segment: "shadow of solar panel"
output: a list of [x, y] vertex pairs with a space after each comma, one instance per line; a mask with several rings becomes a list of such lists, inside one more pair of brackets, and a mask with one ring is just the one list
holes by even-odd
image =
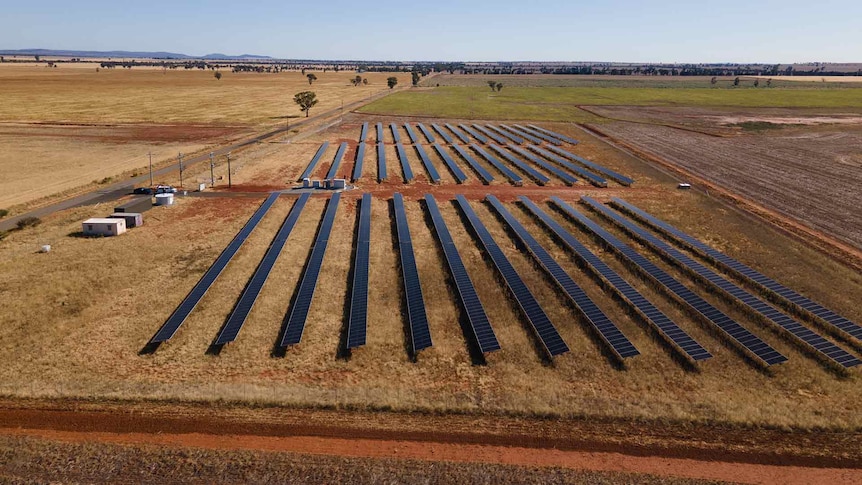
[[479, 176], [486, 185], [491, 183], [494, 179], [493, 175], [483, 167], [462, 147], [453, 143], [452, 147]]
[[310, 178], [313, 172], [329, 145], [329, 141], [323, 142], [305, 170], [300, 176], [299, 179], [300, 181], [305, 178]]
[[367, 328], [368, 290], [369, 261], [370, 250], [371, 193], [365, 193], [361, 200], [360, 207], [359, 226], [357, 234], [357, 247], [354, 259], [354, 271], [350, 302], [350, 310], [348, 323], [347, 348], [352, 349], [366, 344]]
[[631, 307], [667, 341], [675, 351], [681, 354], [683, 358], [691, 362], [696, 362], [713, 357], [710, 353], [613, 270], [579, 241], [548, 214], [541, 209], [527, 197], [521, 196], [519, 200], [562, 244], [582, 262], [609, 287], [613, 289], [622, 299], [625, 303]]
[[508, 288], [539, 339], [546, 353], [551, 357], [570, 351], [568, 347], [542, 308], [486, 228], [463, 195], [456, 195], [456, 201], [466, 216], [470, 225], [477, 236], [486, 252], [492, 260], [496, 269], [504, 280]]
[[468, 137], [461, 131], [450, 124], [447, 123], [443, 125], [448, 129], [460, 140], [465, 144], [470, 143], [470, 141]]
[[396, 151], [402, 167], [404, 181], [408, 182], [413, 181], [414, 175], [405, 151], [403, 146], [400, 142], [396, 144]]
[[478, 132], [470, 127], [464, 124], [457, 125], [462, 129], [468, 133], [475, 139], [481, 143], [486, 144], [488, 143], [488, 138]]
[[366, 142], [362, 142], [358, 145], [355, 158], [354, 171], [353, 169], [352, 179], [354, 182], [358, 180], [362, 177], [362, 173], [365, 155], [366, 146]]
[[517, 124], [512, 126], [517, 129], [519, 133], [523, 133], [531, 135], [539, 138], [553, 145], [560, 146], [564, 143], [560, 140], [542, 133], [533, 129]]
[[437, 152], [451, 172], [456, 179], [458, 183], [462, 183], [467, 180], [467, 176], [443, 148], [443, 147], [435, 142], [432, 146]]
[[722, 268], [764, 290], [780, 304], [805, 316], [847, 340], [862, 341], [862, 327], [846, 318], [820, 305], [732, 258], [665, 222], [660, 220], [631, 204], [619, 198], [612, 198], [611, 204], [620, 208], [686, 247], [690, 248]]
[[317, 285], [319, 275], [327, 247], [330, 234], [334, 224], [334, 220], [342, 193], [338, 192], [331, 197], [325, 213], [306, 268], [301, 278], [297, 294], [289, 315], [280, 346], [284, 347], [301, 343], [302, 338], [309, 311]]
[[550, 172], [559, 178], [568, 185], [574, 185], [579, 180], [566, 172], [546, 162], [517, 146], [510, 144], [506, 146], [508, 148], [536, 165]]
[[384, 139], [384, 131], [383, 124], [378, 122], [377, 124], [376, 122], [376, 129], [377, 143], [379, 144], [383, 144], [385, 140]]
[[398, 129], [397, 125], [394, 123], [390, 123], [389, 127], [393, 137], [393, 139], [396, 143], [400, 143], [401, 142], [401, 138]]
[[425, 194], [425, 200], [434, 226], [438, 241], [443, 249], [449, 270], [456, 287], [459, 299], [472, 329], [475, 340], [480, 350], [483, 354], [501, 349], [500, 345], [488, 319], [483, 306], [456, 247], [446, 224], [442, 217], [435, 199], [431, 194]]
[[543, 140], [524, 131], [505, 124], [501, 124], [500, 127], [501, 129], [525, 139], [536, 145], [541, 145]]
[[477, 124], [472, 124], [472, 127], [486, 136], [499, 144], [505, 144], [509, 141], [507, 139], [499, 135], [488, 130], [482, 126]]
[[559, 140], [561, 140], [573, 145], [577, 145], [579, 143], [578, 140], [574, 139], [558, 133], [530, 124], [528, 127], [546, 134], [551, 136]]
[[486, 198], [515, 234], [527, 248], [533, 257], [575, 306], [616, 357], [620, 361], [641, 354], [632, 343], [593, 301], [559, 264], [503, 205], [497, 198], [489, 194]]
[[424, 135], [425, 136], [429, 143], [433, 143], [436, 141], [434, 136], [432, 132], [426, 127], [421, 123], [417, 123], [417, 125], [416, 125]]
[[364, 122], [363, 124], [362, 122], [361, 134], [360, 132], [359, 142], [365, 142], [368, 136], [368, 132], [369, 124], [368, 122]]
[[549, 160], [576, 173], [589, 181], [593, 185], [600, 187], [607, 187], [607, 181], [603, 178], [587, 171], [580, 167], [569, 162], [538, 146], [530, 145], [528, 148]]
[[482, 148], [475, 144], [470, 144], [470, 148], [480, 155], [491, 164], [494, 168], [498, 170], [515, 186], [521, 186], [523, 183], [523, 179], [516, 173]]
[[438, 183], [440, 180], [440, 176], [437, 170], [432, 163], [426, 152], [422, 146], [417, 144], [414, 147], [419, 156], [422, 163], [428, 173], [430, 179], [432, 183]]
[[414, 356], [421, 350], [432, 346], [432, 342], [426, 313], [424, 300], [415, 259], [409, 227], [401, 193], [395, 193], [393, 197], [402, 273], [410, 330], [412, 350]]
[[405, 122], [404, 126], [407, 133], [410, 139], [412, 144], [416, 144], [420, 143], [418, 137], [413, 128], [410, 124], [406, 123]]
[[521, 145], [526, 141], [524, 139], [518, 136], [503, 130], [493, 125], [486, 125], [486, 128], [490, 130], [511, 142]]
[[337, 177], [338, 169], [340, 166], [343, 156], [346, 151], [348, 147], [347, 142], [342, 142], [339, 147], [335, 156], [332, 164], [326, 176], [326, 179], [332, 179]]
[[172, 338], [177, 331], [239, 249], [279, 196], [281, 194], [272, 192], [223, 251], [207, 271], [153, 337], [150, 341], [151, 344], [162, 343]]
[[437, 132], [445, 141], [446, 143], [451, 144], [453, 143], [453, 138], [447, 133], [439, 126], [439, 125], [435, 124], [430, 125], [432, 126], [433, 130]]
[[768, 366], [785, 362], [787, 358], [768, 344], [699, 296], [611, 234], [557, 197], [552, 197], [551, 201], [573, 220], [592, 233], [634, 265], [644, 274], [674, 295], [691, 310], [708, 322], [760, 364]]
[[549, 149], [554, 152], [578, 163], [596, 172], [604, 175], [611, 179], [616, 181], [622, 185], [629, 186], [635, 183], [633, 179], [618, 173], [614, 171], [595, 163], [578, 156], [558, 147], [548, 146]]
[[524, 162], [516, 158], [498, 146], [491, 144], [489, 146], [492, 150], [525, 173], [540, 185], [546, 185], [551, 179]]
[[215, 345], [222, 345], [235, 341], [240, 331], [252, 309], [263, 287], [287, 240], [310, 196], [309, 192], [301, 195], [292, 208], [276, 235], [233, 309], [231, 314], [214, 342]]
[[382, 143], [378, 143], [377, 146], [378, 172], [378, 182], [382, 182], [388, 178], [385, 151], [385, 145]]

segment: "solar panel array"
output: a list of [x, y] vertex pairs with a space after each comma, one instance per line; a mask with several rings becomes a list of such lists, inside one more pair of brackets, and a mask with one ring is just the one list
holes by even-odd
[[474, 124], [471, 126], [485, 135], [489, 138], [492, 139], [499, 144], [505, 144], [509, 141], [507, 139], [496, 134], [477, 124]]
[[383, 144], [385, 140], [384, 139], [384, 131], [383, 124], [378, 122], [376, 125], [376, 129], [377, 143], [379, 144]]
[[389, 127], [393, 137], [394, 142], [399, 143], [401, 142], [401, 138], [398, 129], [397, 125], [394, 123], [390, 123]]
[[635, 238], [684, 269], [692, 273], [718, 290], [733, 302], [740, 302], [750, 311], [768, 323], [783, 331], [797, 342], [823, 360], [845, 369], [859, 365], [861, 361], [833, 343], [800, 324], [787, 315], [692, 259], [655, 236], [648, 231], [594, 200], [588, 198], [585, 202], [618, 225]]
[[333, 160], [333, 162], [326, 176], [327, 179], [332, 179], [337, 177], [337, 172], [348, 146], [347, 142], [342, 142], [339, 147]]
[[432, 183], [438, 183], [440, 180], [440, 176], [436, 168], [432, 163], [425, 150], [421, 145], [417, 144], [414, 147], [419, 156], [422, 163], [428, 173], [430, 179]]
[[341, 197], [341, 192], [333, 194], [325, 211], [319, 231], [311, 251], [311, 255], [300, 281], [297, 295], [290, 312], [280, 345], [282, 347], [299, 344], [301, 341], [314, 293], [316, 289], [318, 278], [327, 247], [329, 238], [334, 224], [334, 220]]
[[632, 343], [558, 263], [538, 242], [527, 230], [505, 207], [494, 195], [488, 195], [487, 199], [546, 272], [557, 285], [567, 296], [614, 354], [620, 361], [641, 354]]
[[537, 137], [553, 145], [560, 146], [564, 143], [556, 138], [552, 137], [530, 128], [518, 124], [512, 125], [521, 132]]
[[614, 180], [623, 185], [628, 186], [632, 185], [634, 181], [632, 178], [625, 176], [600, 165], [595, 163], [557, 147], [549, 146], [548, 148], [552, 151], [558, 154], [575, 161], [588, 168], [604, 175]]
[[356, 181], [360, 179], [362, 175], [366, 146], [366, 143], [364, 141], [359, 143], [356, 154], [354, 168], [352, 176], [352, 180]]
[[495, 133], [508, 140], [517, 144], [521, 145], [525, 143], [524, 139], [518, 136], [503, 130], [495, 126], [491, 125], [486, 125], [486, 129], [487, 128]]
[[462, 131], [455, 127], [450, 124], [446, 123], [445, 126], [448, 129], [458, 138], [465, 144], [470, 143], [469, 139]]
[[481, 165], [461, 146], [453, 143], [452, 146], [453, 148], [479, 176], [486, 185], [491, 183], [494, 179], [493, 175]]
[[559, 178], [565, 183], [570, 186], [576, 183], [579, 180], [566, 172], [535, 156], [523, 149], [514, 145], [509, 144], [508, 148], [535, 164], [550, 172]]
[[362, 125], [359, 141], [362, 142], [366, 141], [368, 134], [369, 123], [365, 121]]
[[410, 124], [406, 123], [405, 122], [404, 126], [407, 133], [411, 141], [411, 143], [416, 144], [420, 143], [420, 141], [412, 126]]
[[603, 178], [585, 170], [579, 166], [573, 164], [538, 146], [531, 145], [528, 148], [549, 160], [574, 172], [586, 179], [592, 184], [599, 187], [607, 187], [607, 181]]
[[503, 124], [499, 126], [505, 130], [517, 136], [525, 139], [535, 144], [541, 144], [542, 140], [530, 134], [518, 129], [508, 125]]
[[435, 138], [432, 132], [421, 123], [417, 123], [417, 125], [420, 130], [424, 135], [427, 138], [428, 142], [433, 143], [435, 142]]
[[643, 256], [557, 197], [552, 197], [551, 201], [563, 210], [567, 215], [587, 229], [637, 267], [647, 276], [672, 293], [688, 307], [713, 325], [732, 341], [746, 351], [757, 361], [764, 365], [768, 366], [785, 362], [787, 358], [768, 344], [669, 275]]
[[502, 277], [511, 293], [534, 330], [547, 354], [552, 357], [569, 351], [569, 348], [534, 296], [529, 290], [511, 263], [502, 251], [463, 195], [457, 195], [456, 199], [474, 231], [478, 237], [485, 251], [491, 258], [498, 272]]
[[303, 193], [292, 207], [290, 212], [284, 221], [254, 273], [247, 284], [227, 321], [219, 333], [214, 343], [216, 345], [222, 345], [235, 341], [240, 331], [252, 309], [262, 289], [286, 242], [305, 206], [310, 196], [310, 193]]
[[230, 261], [279, 196], [279, 193], [271, 193], [222, 252], [211, 266], [156, 333], [149, 342], [152, 344], [161, 343], [171, 339]]
[[396, 151], [402, 167], [404, 182], [410, 182], [414, 177], [414, 175], [405, 151], [403, 146], [399, 141], [396, 145]]
[[519, 186], [523, 185], [523, 179], [516, 173], [492, 155], [476, 144], [474, 143], [469, 146], [472, 149], [490, 163], [495, 168], [498, 170], [515, 185]]
[[402, 195], [396, 192], [393, 197], [403, 281], [404, 285], [410, 330], [412, 350], [414, 356], [421, 350], [432, 346], [432, 342], [421, 285], [418, 274], [413, 247]]
[[443, 249], [445, 257], [461, 303], [471, 327], [476, 343], [483, 354], [501, 349], [500, 345], [477, 293], [464, 265], [446, 224], [443, 219], [435, 199], [431, 194], [426, 194], [425, 199], [438, 239]]
[[453, 138], [447, 133], [440, 126], [436, 124], [431, 124], [432, 128], [446, 141], [446, 143], [452, 144], [453, 142]]
[[326, 141], [323, 142], [303, 173], [300, 175], [299, 180], [310, 178], [313, 172], [320, 160], [322, 156], [328, 147], [330, 142]]
[[378, 172], [378, 181], [381, 182], [388, 178], [387, 173], [386, 159], [385, 152], [385, 145], [382, 143], [378, 143], [377, 146]]
[[574, 139], [558, 133], [530, 124], [528, 127], [546, 134], [555, 138], [559, 140], [564, 141], [570, 144], [576, 145], [580, 142]]
[[464, 124], [459, 124], [458, 126], [465, 131], [470, 134], [473, 138], [477, 140], [481, 143], [486, 144], [488, 143], [488, 138], [478, 132], [470, 127]]
[[550, 181], [550, 178], [543, 174], [524, 162], [516, 158], [502, 148], [492, 144], [488, 146], [498, 154], [528, 175], [540, 185], [544, 185]]
[[350, 305], [347, 336], [347, 348], [351, 349], [366, 345], [367, 330], [368, 284], [370, 252], [371, 214], [371, 193], [365, 193], [361, 200], [360, 207], [359, 224], [356, 242], [356, 251], [354, 257], [353, 283], [351, 289]]
[[467, 180], [467, 176], [443, 148], [440, 144], [435, 143], [432, 145], [439, 155], [450, 170], [456, 179], [458, 183], [462, 183]]
[[674, 349], [682, 354], [684, 358], [692, 362], [696, 362], [712, 358], [711, 354], [688, 334], [605, 263], [581, 243], [568, 231], [527, 197], [521, 196], [519, 199], [530, 212], [534, 215], [573, 253], [596, 275], [609, 287], [613, 289], [616, 293], [662, 336]]
[[818, 304], [749, 267], [676, 228], [654, 217], [642, 210], [618, 198], [612, 198], [612, 204], [622, 209], [674, 239], [711, 260], [721, 267], [754, 284], [771, 294], [779, 297], [780, 301], [790, 308], [802, 312], [822, 325], [835, 330], [835, 332], [847, 339], [862, 341], [862, 327], [846, 318]]

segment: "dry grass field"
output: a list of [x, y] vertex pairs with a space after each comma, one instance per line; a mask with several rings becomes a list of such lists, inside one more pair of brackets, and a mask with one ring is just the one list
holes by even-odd
[[[698, 192], [677, 192], [673, 179], [564, 123], [545, 126], [583, 140], [571, 150], [636, 178], [635, 187], [596, 189], [586, 185], [512, 188], [504, 184], [482, 186], [474, 179], [461, 187], [448, 180], [438, 186], [374, 182], [376, 157], [366, 157], [366, 179], [342, 199], [302, 343], [278, 358], [271, 354], [311, 245], [327, 199], [311, 198], [236, 342], [216, 356], [206, 353], [294, 200], [282, 195], [176, 336], [152, 355], [137, 354], [263, 199], [251, 197], [181, 198], [173, 208], [156, 208], [145, 214], [145, 225], [118, 238], [90, 239], [75, 237], [82, 219], [109, 212], [109, 205], [85, 207], [49, 216], [40, 227], [11, 234], [0, 249], [0, 300], [7, 302], [0, 319], [0, 394], [23, 397], [71, 397], [233, 402], [237, 403], [550, 416], [587, 416], [849, 430], [860, 429], [858, 372], [840, 378], [783, 339], [662, 262], [658, 263], [790, 357], [790, 362], [768, 373], [757, 369], [569, 222], [564, 224], [716, 356], [697, 372], [680, 365], [649, 330], [599, 287], [512, 199], [522, 192], [541, 202], [550, 191], [575, 204], [581, 195], [619, 195], [856, 321], [862, 320], [862, 277], [764, 224], [754, 223]], [[480, 200], [487, 193], [496, 193], [643, 353], [623, 369], [609, 360], [578, 315], [506, 233], [503, 225]], [[543, 359], [520, 315], [450, 201], [455, 193], [468, 193], [473, 206], [573, 350], [550, 364]], [[433, 191], [503, 348], [480, 366], [471, 360], [443, 260], [419, 197]], [[263, 143], [245, 152], [235, 179], [237, 192], [290, 186], [322, 140], [356, 140], [363, 117], [296, 143]], [[339, 355], [358, 198], [364, 190], [374, 194], [368, 344], [345, 359]], [[401, 306], [400, 271], [388, 201], [395, 190], [404, 193], [434, 346], [421, 353], [414, 364], [408, 356]], [[35, 253], [41, 243], [54, 245], [50, 254]], [[397, 166], [394, 151], [388, 153], [390, 170]]]

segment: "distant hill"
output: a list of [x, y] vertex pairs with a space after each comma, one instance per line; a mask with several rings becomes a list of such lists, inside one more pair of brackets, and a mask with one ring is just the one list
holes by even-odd
[[202, 59], [219, 60], [242, 59], [272, 59], [268, 56], [254, 55], [250, 54], [232, 55], [217, 53], [208, 54], [203, 56], [193, 56], [185, 54], [156, 51], [158, 52], [136, 51], [88, 51], [66, 50], [40, 49], [21, 49], [19, 50], [0, 50], [0, 55], [13, 56], [43, 56], [91, 58], [145, 58], [168, 59]]

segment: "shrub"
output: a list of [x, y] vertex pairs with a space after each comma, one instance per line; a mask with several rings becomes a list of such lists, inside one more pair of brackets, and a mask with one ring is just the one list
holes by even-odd
[[5, 209], [0, 209], [0, 218], [5, 217], [8, 215], [9, 211]]
[[38, 217], [28, 216], [30, 217], [25, 217], [17, 221], [16, 225], [19, 230], [24, 229], [28, 227], [35, 227], [39, 225], [42, 221]]

